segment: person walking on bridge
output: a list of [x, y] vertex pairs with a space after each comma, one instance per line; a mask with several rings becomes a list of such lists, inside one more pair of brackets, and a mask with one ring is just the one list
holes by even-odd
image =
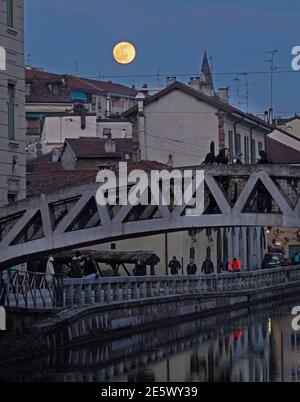
[[241, 272], [241, 263], [237, 258], [233, 258], [231, 262], [229, 264], [229, 271], [232, 272]]
[[194, 259], [191, 258], [189, 264], [187, 266], [187, 275], [195, 275], [197, 271], [197, 265], [195, 263]]
[[212, 261], [211, 261], [209, 257], [206, 257], [206, 258], [202, 265], [201, 271], [205, 274], [212, 274], [214, 271], [214, 266]]
[[169, 262], [168, 266], [170, 269], [171, 275], [178, 275], [178, 271], [181, 269], [181, 265], [179, 261], [177, 259], [175, 255], [172, 260]]

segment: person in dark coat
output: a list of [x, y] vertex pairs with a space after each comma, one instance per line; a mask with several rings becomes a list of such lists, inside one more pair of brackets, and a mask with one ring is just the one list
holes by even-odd
[[71, 274], [73, 278], [82, 278], [83, 276], [83, 270], [81, 265], [82, 257], [80, 252], [78, 250], [73, 257], [71, 263]]
[[212, 274], [214, 271], [214, 266], [212, 262], [208, 256], [203, 263], [202, 266], [201, 271], [205, 274]]
[[220, 271], [223, 272], [228, 272], [229, 270], [229, 262], [227, 258], [228, 257], [224, 257], [224, 258], [220, 264]]
[[175, 255], [171, 261], [170, 261], [168, 266], [170, 269], [171, 275], [178, 275], [178, 271], [181, 269], [181, 265], [179, 261], [177, 259]]
[[87, 277], [97, 276], [97, 270], [96, 263], [91, 255], [88, 255], [84, 263], [84, 276]]
[[229, 164], [230, 160], [230, 152], [228, 148], [225, 148], [221, 149], [217, 157], [216, 158], [216, 162], [220, 164]]
[[137, 276], [145, 276], [147, 275], [147, 271], [146, 264], [143, 260], [138, 260], [133, 271], [134, 275]]
[[270, 162], [267, 154], [265, 151], [261, 150], [259, 153], [259, 161], [258, 159], [257, 164], [268, 164], [273, 162]]
[[197, 271], [197, 266], [194, 261], [194, 259], [190, 259], [190, 261], [188, 265], [187, 266], [187, 275], [195, 275]]

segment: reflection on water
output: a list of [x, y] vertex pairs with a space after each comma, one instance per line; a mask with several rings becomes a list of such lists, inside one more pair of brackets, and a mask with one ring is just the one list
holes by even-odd
[[136, 334], [129, 337], [104, 344], [95, 342], [84, 347], [50, 353], [25, 364], [21, 363], [0, 368], [0, 381], [87, 381], [127, 381], [131, 382], [146, 381], [192, 381], [196, 382], [213, 381], [261, 382], [276, 381], [300, 381], [300, 334], [291, 330], [291, 306], [300, 304], [296, 302], [283, 306], [272, 306], [256, 312], [240, 311], [220, 316], [201, 319], [176, 325], [174, 327]]

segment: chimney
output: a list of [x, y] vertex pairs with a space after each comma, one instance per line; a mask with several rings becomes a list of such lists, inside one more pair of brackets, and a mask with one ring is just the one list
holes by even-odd
[[138, 106], [138, 111], [139, 113], [143, 113], [144, 109], [144, 102], [145, 96], [143, 92], [139, 92], [136, 97], [137, 102]]
[[271, 107], [269, 110], [269, 123], [272, 124], [273, 122], [273, 110]]
[[109, 118], [111, 114], [111, 101], [109, 95], [106, 99], [106, 116]]
[[116, 143], [111, 140], [113, 139], [107, 139], [105, 142], [105, 153], [109, 153], [116, 152]]
[[191, 77], [190, 80], [189, 85], [191, 88], [199, 91], [200, 89], [200, 77], [198, 76], [194, 76], [196, 77]]
[[148, 84], [146, 83], [144, 83], [142, 88], [141, 91], [145, 94], [143, 95], [148, 95], [149, 91], [148, 88]]
[[172, 77], [166, 77], [166, 85], [168, 86], [176, 82], [176, 77], [174, 76]]
[[226, 88], [219, 88], [218, 93], [219, 99], [225, 103], [229, 104], [228, 103], [229, 99], [229, 87], [224, 87]]
[[269, 118], [268, 111], [265, 111], [264, 114], [264, 118], [265, 122], [268, 122]]

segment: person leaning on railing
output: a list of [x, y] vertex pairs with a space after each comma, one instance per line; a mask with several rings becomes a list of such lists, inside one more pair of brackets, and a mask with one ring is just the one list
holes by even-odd
[[229, 272], [241, 272], [241, 263], [237, 258], [233, 258], [229, 264]]

